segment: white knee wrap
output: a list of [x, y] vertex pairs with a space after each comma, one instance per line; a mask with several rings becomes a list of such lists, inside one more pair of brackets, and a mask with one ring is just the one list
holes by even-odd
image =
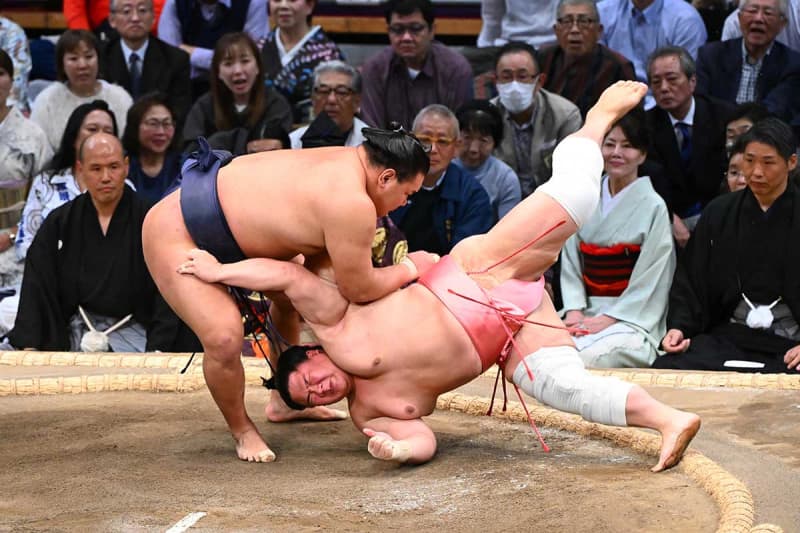
[[[570, 346], [542, 348], [526, 357], [515, 369], [513, 380], [525, 393], [550, 406], [560, 410], [580, 415], [588, 421], [618, 426], [626, 426], [625, 406], [628, 394], [633, 385], [614, 378], [594, 376], [587, 372], [576, 350]], [[530, 381], [525, 363], [534, 375], [534, 381]]]
[[536, 191], [542, 191], [555, 200], [564, 208], [579, 227], [591, 216], [596, 208], [600, 198], [600, 183], [603, 167], [603, 159], [598, 145], [591, 139], [571, 136], [561, 141], [555, 149], [552, 160], [553, 170], [551, 179], [539, 187]]

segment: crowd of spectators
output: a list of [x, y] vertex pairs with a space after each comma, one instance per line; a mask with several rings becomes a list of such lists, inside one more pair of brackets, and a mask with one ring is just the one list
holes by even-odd
[[[238, 155], [260, 151], [360, 145], [362, 127], [405, 128], [430, 148], [430, 170], [409, 203], [376, 221], [375, 264], [399, 262], [408, 249], [446, 254], [461, 238], [485, 232], [552, 175], [552, 151], [563, 138], [577, 130], [602, 91], [617, 80], [638, 79], [650, 85], [647, 99], [609, 131], [602, 148], [605, 167], [598, 211], [567, 244], [548, 281], [586, 365], [796, 372], [800, 358], [800, 285], [792, 267], [798, 247], [783, 245], [800, 236], [800, 201], [795, 175], [800, 124], [800, 21], [798, 0], [739, 0], [738, 6], [720, 2], [726, 21], [684, 0], [482, 0], [483, 25], [474, 49], [460, 50], [436, 40], [435, 8], [430, 0], [390, 0], [384, 4], [388, 45], [359, 64], [350, 64], [338, 44], [312, 21], [316, 0], [64, 0], [68, 28], [54, 46], [57, 79], [35, 94], [27, 90], [32, 65], [24, 30], [0, 16], [0, 285], [13, 295], [0, 300], [0, 332], [14, 348], [79, 349], [87, 323], [111, 324], [129, 314], [130, 349], [189, 349], [196, 343], [158, 297], [145, 271], [127, 272], [141, 285], [121, 289], [114, 257], [122, 255], [138, 266], [142, 241], [135, 233], [148, 206], [180, 186], [180, 165], [202, 135], [214, 147]], [[52, 250], [41, 234], [52, 240], [67, 234], [99, 258], [89, 266], [74, 256], [76, 248]], [[51, 308], [49, 330], [34, 334], [29, 317], [44, 304]], [[91, 184], [104, 167], [113, 178], [107, 188]], [[98, 234], [109, 237], [122, 207], [126, 226], [105, 242]], [[104, 290], [89, 289], [88, 276], [104, 276]], [[487, 79], [492, 99], [475, 99]], [[47, 264], [61, 256], [68, 271]]]

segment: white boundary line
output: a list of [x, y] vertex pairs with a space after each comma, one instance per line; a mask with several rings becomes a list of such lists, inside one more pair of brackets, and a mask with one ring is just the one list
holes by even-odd
[[193, 525], [207, 514], [206, 512], [195, 512], [187, 515], [166, 531], [166, 533], [181, 533], [193, 526]]

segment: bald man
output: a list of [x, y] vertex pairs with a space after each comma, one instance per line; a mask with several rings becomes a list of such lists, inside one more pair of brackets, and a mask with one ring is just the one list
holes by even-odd
[[[80, 351], [89, 323], [100, 332], [128, 317], [114, 332], [106, 336], [112, 350], [121, 352], [166, 351], [183, 351], [197, 347], [178, 320], [159, 295], [144, 263], [141, 241], [141, 228], [148, 206], [126, 183], [128, 163], [119, 140], [110, 134], [99, 133], [87, 138], [80, 146], [76, 168], [86, 187], [86, 192], [52, 212], [44, 221], [28, 251], [21, 291], [19, 309], [14, 328], [8, 335], [11, 346], [21, 349]], [[102, 351], [108, 347], [90, 344], [89, 349]]]

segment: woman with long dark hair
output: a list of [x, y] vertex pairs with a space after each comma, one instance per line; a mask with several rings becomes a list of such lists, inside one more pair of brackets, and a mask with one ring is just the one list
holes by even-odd
[[264, 73], [258, 49], [251, 37], [245, 33], [233, 33], [224, 35], [217, 43], [212, 61], [211, 78], [211, 91], [200, 97], [190, 111], [183, 129], [184, 151], [193, 150], [197, 136], [207, 137], [212, 147], [226, 149], [236, 155], [288, 147], [288, 135], [292, 122], [291, 108], [284, 97], [264, 84]]

